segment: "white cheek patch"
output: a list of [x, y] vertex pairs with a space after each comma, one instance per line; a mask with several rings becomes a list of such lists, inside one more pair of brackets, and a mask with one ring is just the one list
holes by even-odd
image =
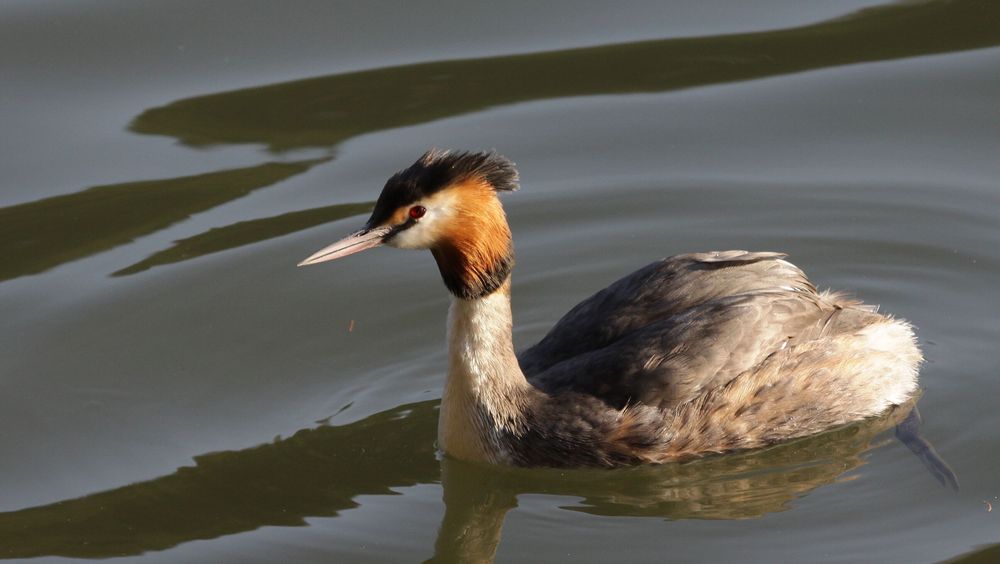
[[403, 249], [429, 249], [440, 239], [444, 225], [453, 217], [452, 194], [440, 193], [417, 203], [413, 205], [423, 205], [427, 210], [426, 214], [416, 222], [416, 224], [400, 232], [386, 243], [390, 246]]
[[417, 223], [411, 227], [400, 232], [388, 241], [388, 245], [398, 248], [405, 249], [426, 249], [431, 247], [436, 239], [434, 231], [428, 220], [429, 213]]

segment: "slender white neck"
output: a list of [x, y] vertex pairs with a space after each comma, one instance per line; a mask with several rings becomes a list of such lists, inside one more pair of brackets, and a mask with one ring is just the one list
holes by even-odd
[[449, 313], [448, 329], [449, 367], [441, 407], [438, 434], [438, 446], [451, 456], [465, 460], [489, 462], [506, 462], [500, 439], [507, 434], [520, 434], [524, 429], [523, 408], [530, 387], [519, 367], [512, 343], [512, 321], [508, 282], [501, 289], [481, 298], [471, 300], [453, 298]]

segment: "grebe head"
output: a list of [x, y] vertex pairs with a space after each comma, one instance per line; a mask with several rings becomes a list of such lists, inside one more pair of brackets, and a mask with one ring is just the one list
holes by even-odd
[[411, 166], [394, 174], [386, 183], [365, 226], [361, 229], [311, 255], [298, 265], [303, 266], [329, 261], [382, 245], [406, 249], [431, 249], [446, 285], [458, 297], [471, 299], [493, 292], [504, 283], [513, 264], [511, 234], [496, 192], [517, 190], [518, 176], [514, 163], [495, 152], [456, 152], [432, 150], [426, 153]]

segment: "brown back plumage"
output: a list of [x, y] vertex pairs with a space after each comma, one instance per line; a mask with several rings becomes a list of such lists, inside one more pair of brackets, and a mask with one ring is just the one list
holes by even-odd
[[[658, 261], [618, 281], [571, 309], [541, 342], [518, 355], [528, 381], [551, 396], [593, 399], [616, 411], [606, 420], [590, 418], [603, 446], [602, 465], [631, 456], [634, 462], [675, 460], [706, 453], [756, 447], [817, 432], [876, 414], [913, 393], [920, 356], [909, 325], [875, 313], [874, 308], [832, 293], [818, 293], [802, 272], [780, 254], [731, 251], [682, 255]], [[580, 423], [567, 421], [554, 427], [578, 427]]]
[[758, 364], [775, 351], [837, 331], [851, 331], [879, 317], [857, 308], [853, 302], [819, 294], [800, 269], [784, 260], [784, 254], [730, 251], [681, 255], [654, 263], [620, 280], [571, 309], [541, 342], [519, 355], [522, 368], [530, 381], [547, 390], [572, 389], [601, 397], [617, 407], [636, 402], [668, 409], [695, 398], [701, 391], [722, 385]]

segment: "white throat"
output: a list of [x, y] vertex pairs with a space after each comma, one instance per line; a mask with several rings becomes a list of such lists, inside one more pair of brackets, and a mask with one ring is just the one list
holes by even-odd
[[523, 408], [529, 386], [521, 371], [514, 352], [511, 333], [512, 321], [509, 295], [506, 287], [482, 298], [471, 300], [453, 298], [449, 312], [448, 329], [449, 367], [442, 400], [438, 432], [438, 447], [448, 454], [460, 459], [496, 463], [508, 462], [502, 447], [502, 437], [510, 434], [519, 435], [524, 429]]

